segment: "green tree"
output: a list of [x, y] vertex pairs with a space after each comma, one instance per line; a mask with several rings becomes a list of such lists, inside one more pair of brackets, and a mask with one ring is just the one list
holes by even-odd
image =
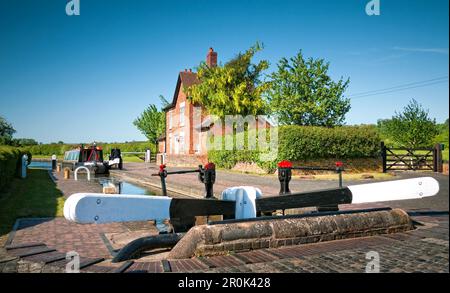
[[438, 133], [438, 130], [435, 119], [429, 118], [429, 111], [425, 109], [413, 98], [400, 114], [396, 112], [392, 119], [378, 120], [378, 128], [382, 136], [389, 139], [396, 146], [412, 148], [425, 147], [429, 147], [433, 142], [433, 140]]
[[349, 79], [345, 80], [341, 79], [335, 83], [328, 74], [329, 63], [324, 61], [324, 59], [316, 59], [310, 58], [305, 60], [301, 50], [297, 55], [289, 59], [282, 58], [277, 65], [277, 70], [270, 75], [271, 79], [271, 87], [268, 93], [268, 99], [273, 115], [277, 117], [280, 124], [289, 125], [333, 126], [342, 125], [345, 119], [345, 115], [350, 109], [350, 100], [342, 97], [349, 83]]
[[443, 123], [437, 125], [438, 133], [434, 140], [435, 143], [440, 143], [444, 144], [447, 149], [449, 145], [449, 119], [445, 119], [447, 120]]
[[[139, 117], [134, 120], [133, 124], [148, 138], [150, 142], [155, 143], [158, 137], [165, 132], [165, 113], [162, 111], [158, 111], [157, 107], [153, 104], [150, 104]], [[167, 102], [163, 96], [160, 96], [163, 106], [167, 103]]]
[[30, 146], [37, 145], [38, 143], [36, 140], [28, 138], [17, 138], [12, 140], [12, 145], [20, 147], [23, 146]]
[[210, 67], [203, 61], [197, 69], [197, 76], [201, 83], [189, 87], [185, 89], [190, 100], [194, 103], [198, 103], [204, 106], [209, 113], [217, 116], [223, 119], [227, 115], [254, 115], [263, 114], [266, 109], [266, 104], [263, 97], [263, 93], [268, 89], [268, 84], [260, 79], [262, 72], [268, 68], [269, 64], [267, 60], [262, 60], [253, 65], [252, 60], [255, 54], [263, 48], [262, 44], [257, 43], [242, 54], [241, 52], [234, 58], [221, 67], [221, 65]]
[[1, 116], [0, 117], [0, 145], [5, 144], [11, 144], [13, 135], [16, 131], [10, 123], [5, 119]]

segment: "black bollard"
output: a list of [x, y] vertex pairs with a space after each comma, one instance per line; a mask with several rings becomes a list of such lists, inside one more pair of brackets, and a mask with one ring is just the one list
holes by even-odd
[[283, 195], [290, 194], [291, 192], [289, 188], [289, 183], [291, 179], [292, 173], [292, 163], [288, 161], [283, 161], [278, 163], [278, 176], [280, 183], [280, 190], [279, 195]]
[[53, 154], [51, 158], [52, 162], [52, 170], [55, 170], [56, 168], [57, 159], [56, 155]]
[[213, 163], [207, 163], [204, 168], [201, 166], [199, 166], [199, 180], [203, 183], [205, 184], [205, 198], [213, 198], [214, 195], [213, 190], [213, 186], [215, 182], [216, 175], [215, 168], [215, 164]]

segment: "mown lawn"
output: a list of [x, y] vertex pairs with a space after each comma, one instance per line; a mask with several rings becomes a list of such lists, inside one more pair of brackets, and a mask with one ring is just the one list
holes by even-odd
[[58, 190], [53, 182], [49, 177], [47, 170], [29, 169], [27, 179], [14, 178], [9, 187], [4, 191], [0, 191], [0, 236], [10, 232], [17, 218], [30, 217], [48, 217], [63, 216], [64, 198], [60, 190]]

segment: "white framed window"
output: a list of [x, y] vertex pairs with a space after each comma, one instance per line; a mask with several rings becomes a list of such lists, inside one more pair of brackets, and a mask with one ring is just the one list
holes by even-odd
[[181, 102], [183, 103], [180, 103], [179, 114], [179, 122], [180, 126], [184, 126], [185, 120], [185, 102]]
[[172, 129], [172, 111], [169, 111], [168, 115], [169, 113], [169, 129]]

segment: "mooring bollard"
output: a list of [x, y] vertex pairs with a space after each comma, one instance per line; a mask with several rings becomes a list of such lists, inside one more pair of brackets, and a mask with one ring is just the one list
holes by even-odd
[[57, 158], [55, 154], [53, 154], [51, 158], [52, 162], [52, 170], [55, 170], [56, 168]]
[[27, 176], [28, 157], [25, 153], [22, 157], [21, 172], [21, 178], [25, 179]]
[[64, 179], [70, 179], [70, 170], [67, 166], [65, 169], [64, 167]]
[[56, 172], [58, 172], [58, 174], [61, 170], [61, 164], [57, 164], [56, 168]]
[[151, 161], [151, 153], [149, 149], [147, 149], [145, 153], [145, 161], [146, 163], [150, 163]]
[[103, 186], [103, 193], [106, 194], [115, 194], [119, 193], [116, 187], [113, 183], [109, 183], [105, 186]]

